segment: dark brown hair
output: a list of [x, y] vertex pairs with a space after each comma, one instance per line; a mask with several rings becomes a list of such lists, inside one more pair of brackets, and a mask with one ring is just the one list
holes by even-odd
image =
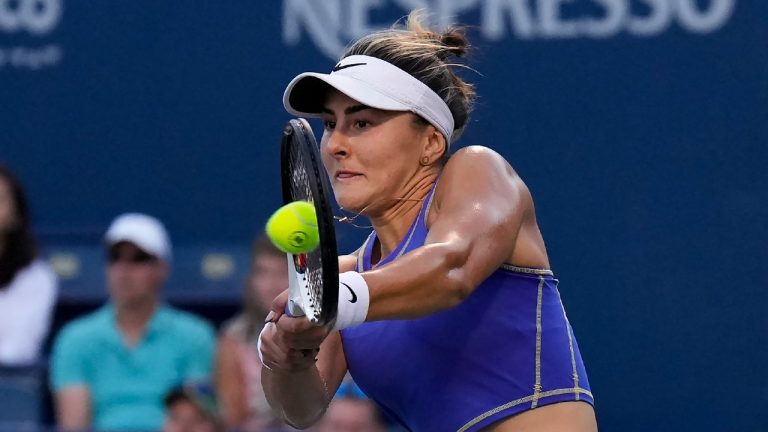
[[452, 68], [464, 66], [449, 60], [467, 55], [470, 46], [463, 27], [450, 27], [441, 32], [431, 30], [422, 23], [423, 15], [418, 11], [414, 11], [409, 14], [404, 28], [395, 27], [365, 36], [352, 44], [343, 55], [342, 58], [354, 55], [366, 55], [384, 60], [407, 72], [424, 83], [444, 100], [449, 107], [455, 123], [451, 141], [456, 141], [467, 125], [474, 104], [475, 94], [473, 86], [461, 79]]
[[13, 210], [15, 214], [13, 225], [4, 232], [0, 232], [2, 239], [2, 249], [0, 249], [0, 291], [8, 286], [19, 271], [29, 265], [37, 255], [37, 245], [31, 230], [31, 223], [27, 203], [23, 189], [17, 178], [7, 167], [0, 165], [0, 180], [8, 184]]

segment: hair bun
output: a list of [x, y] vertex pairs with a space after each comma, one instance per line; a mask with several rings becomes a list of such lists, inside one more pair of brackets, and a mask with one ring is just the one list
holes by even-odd
[[451, 55], [458, 57], [466, 55], [469, 50], [470, 45], [465, 33], [465, 29], [462, 27], [448, 27], [440, 36], [440, 42], [445, 48], [444, 56], [441, 56], [443, 60]]

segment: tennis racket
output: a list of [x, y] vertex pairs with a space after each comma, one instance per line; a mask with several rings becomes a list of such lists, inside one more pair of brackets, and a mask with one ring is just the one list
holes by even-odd
[[332, 212], [329, 205], [329, 183], [321, 165], [318, 146], [310, 126], [306, 120], [300, 118], [291, 120], [284, 126], [281, 147], [281, 179], [284, 204], [300, 200], [311, 202], [314, 206], [316, 212], [320, 243], [315, 249], [306, 253], [296, 254], [287, 254], [289, 277], [289, 300], [286, 306], [286, 313], [292, 316], [306, 316], [309, 321], [317, 325], [324, 325], [330, 322], [336, 317], [339, 281], [338, 258]]

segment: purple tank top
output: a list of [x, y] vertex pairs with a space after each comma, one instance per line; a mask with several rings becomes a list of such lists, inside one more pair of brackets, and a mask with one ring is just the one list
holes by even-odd
[[[341, 331], [343, 346], [351, 375], [363, 391], [380, 405], [384, 411], [411, 431], [476, 431], [493, 423], [526, 410], [553, 403], [578, 400], [594, 404], [580, 352], [560, 299], [557, 281], [549, 270], [530, 269], [504, 265], [492, 274], [460, 306], [419, 319], [370, 322]], [[423, 245], [428, 231], [425, 220], [434, 191], [434, 185], [406, 236], [392, 253], [381, 260], [377, 267], [383, 266], [400, 256]], [[371, 254], [377, 234], [372, 232], [358, 254], [357, 272], [371, 270]]]

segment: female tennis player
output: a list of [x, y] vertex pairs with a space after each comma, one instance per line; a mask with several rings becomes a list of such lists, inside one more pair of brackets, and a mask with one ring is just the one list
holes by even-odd
[[267, 369], [261, 377], [270, 405], [291, 425], [305, 429], [319, 419], [347, 371], [367, 394], [391, 416], [411, 431], [596, 431], [592, 396], [579, 349], [564, 310], [537, 223], [530, 191], [509, 164], [497, 153], [483, 146], [465, 147], [449, 157], [449, 149], [467, 124], [474, 97], [473, 89], [452, 71], [452, 57], [465, 55], [469, 44], [459, 27], [438, 34], [422, 25], [418, 14], [410, 14], [406, 27], [371, 34], [353, 44], [329, 74], [303, 73], [286, 87], [284, 107], [293, 115], [322, 117], [325, 126], [320, 151], [338, 203], [344, 209], [367, 216], [374, 230], [354, 255], [340, 257], [338, 315], [333, 326], [315, 327], [305, 319], [284, 315], [287, 292], [276, 298], [260, 341], [260, 354]]

